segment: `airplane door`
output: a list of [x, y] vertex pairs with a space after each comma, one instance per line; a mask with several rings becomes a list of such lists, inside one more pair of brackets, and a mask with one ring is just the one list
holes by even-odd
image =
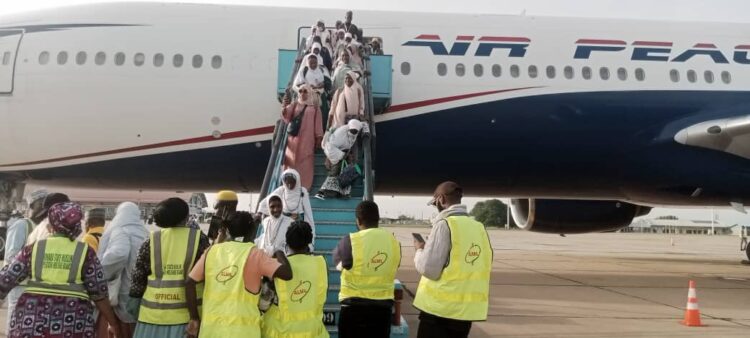
[[14, 78], [16, 57], [21, 40], [23, 36], [23, 30], [0, 30], [0, 94], [11, 94], [13, 91]]

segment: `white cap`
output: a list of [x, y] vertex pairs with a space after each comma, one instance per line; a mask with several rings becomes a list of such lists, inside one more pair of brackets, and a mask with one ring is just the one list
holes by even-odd
[[360, 120], [353, 119], [349, 121], [347, 125], [348, 125], [349, 129], [350, 130], [354, 129], [359, 130], [362, 128], [362, 122], [358, 121]]
[[47, 189], [43, 188], [42, 188], [31, 192], [26, 198], [27, 205], [29, 206], [35, 202], [44, 199], [49, 193]]

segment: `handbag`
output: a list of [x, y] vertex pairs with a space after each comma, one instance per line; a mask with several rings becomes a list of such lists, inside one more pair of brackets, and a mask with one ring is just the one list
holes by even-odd
[[[299, 132], [301, 128], [302, 119], [303, 119], [307, 106], [306, 104], [303, 108], [302, 112], [298, 115], [292, 118], [290, 122], [287, 127], [287, 134], [290, 136], [298, 136]], [[296, 103], [295, 105], [295, 111], [296, 109]]]
[[342, 163], [342, 169], [338, 177], [339, 185], [341, 189], [346, 188], [352, 185], [358, 178], [362, 177], [362, 173], [360, 168], [358, 164], [352, 165], [348, 165], [347, 161], [343, 160]]

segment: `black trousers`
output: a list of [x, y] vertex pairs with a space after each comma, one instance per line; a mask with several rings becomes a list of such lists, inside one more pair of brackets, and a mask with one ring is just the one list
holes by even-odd
[[419, 317], [420, 320], [418, 329], [417, 338], [467, 338], [471, 330], [472, 322], [444, 318], [432, 315], [421, 311]]
[[338, 326], [339, 338], [389, 338], [390, 334], [392, 313], [390, 307], [374, 305], [348, 305], [342, 304]]

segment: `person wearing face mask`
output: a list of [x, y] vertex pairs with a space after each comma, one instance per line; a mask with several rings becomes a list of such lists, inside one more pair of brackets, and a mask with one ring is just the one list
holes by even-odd
[[473, 321], [483, 321], [487, 319], [490, 275], [493, 253], [488, 235], [483, 224], [470, 217], [466, 206], [460, 203], [464, 193], [461, 187], [454, 182], [446, 181], [437, 186], [430, 204], [438, 208], [439, 213], [432, 221], [432, 228], [426, 243], [415, 238], [414, 245], [416, 250], [414, 258], [415, 266], [421, 277], [413, 304], [420, 312], [418, 334], [418, 338], [468, 337]]

